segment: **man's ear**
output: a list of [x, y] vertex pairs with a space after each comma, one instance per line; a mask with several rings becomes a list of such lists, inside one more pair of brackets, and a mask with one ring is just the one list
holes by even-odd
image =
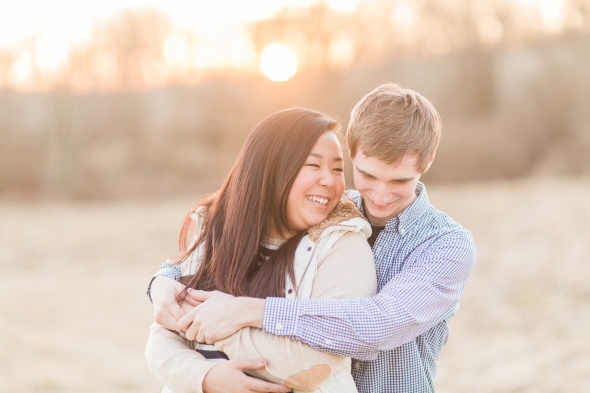
[[433, 153], [431, 157], [426, 166], [426, 167], [422, 173], [422, 174], [426, 173], [432, 164], [435, 158], [435, 154], [437, 153]]

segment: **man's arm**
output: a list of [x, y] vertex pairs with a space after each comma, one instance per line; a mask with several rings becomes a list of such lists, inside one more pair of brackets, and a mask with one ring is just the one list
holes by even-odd
[[392, 349], [410, 341], [454, 313], [455, 308], [475, 260], [475, 246], [470, 236], [463, 232], [441, 237], [421, 255], [419, 260], [407, 261], [402, 270], [389, 281], [375, 297], [346, 300], [317, 299], [304, 300], [273, 298], [266, 298], [263, 328], [268, 333], [295, 338], [321, 350], [364, 360], [374, 359], [379, 351]]
[[[206, 327], [208, 342], [216, 341], [246, 326], [258, 326], [262, 323], [265, 332], [301, 341], [319, 350], [363, 360], [373, 360], [381, 350], [390, 350], [410, 341], [443, 320], [454, 314], [457, 303], [475, 260], [475, 246], [470, 235], [464, 232], [441, 237], [418, 259], [406, 262], [403, 269], [373, 297], [346, 300], [330, 299], [304, 299], [267, 298], [264, 303], [264, 312], [243, 312], [248, 309], [261, 310], [260, 299], [238, 298], [244, 304], [235, 303], [231, 315], [223, 312], [231, 307], [231, 303], [204, 303], [198, 308], [214, 306], [215, 310], [203, 311], [204, 315], [215, 315], [215, 322]], [[214, 295], [201, 291], [195, 291], [192, 295], [196, 301], [204, 301]], [[181, 319], [181, 325], [191, 323], [188, 315]], [[225, 327], [221, 335], [215, 330], [215, 325]], [[255, 304], [253, 308], [248, 302]]]

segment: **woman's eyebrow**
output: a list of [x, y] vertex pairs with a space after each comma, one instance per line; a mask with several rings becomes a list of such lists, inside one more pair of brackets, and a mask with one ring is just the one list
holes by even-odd
[[[309, 156], [312, 157], [319, 158], [323, 158], [323, 155], [318, 153], [310, 153]], [[343, 161], [343, 158], [341, 157], [335, 157], [333, 161], [335, 161], [339, 162]]]

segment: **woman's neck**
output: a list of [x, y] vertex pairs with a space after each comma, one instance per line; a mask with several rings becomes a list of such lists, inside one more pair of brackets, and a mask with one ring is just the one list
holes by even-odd
[[297, 234], [293, 233], [287, 230], [281, 233], [273, 229], [269, 231], [263, 235], [263, 238], [267, 238], [274, 239], [281, 242], [282, 243], [288, 240]]
[[262, 241], [265, 245], [269, 245], [272, 248], [281, 246], [284, 242], [288, 240], [289, 239], [283, 239], [279, 237], [275, 237], [264, 235], [263, 234]]

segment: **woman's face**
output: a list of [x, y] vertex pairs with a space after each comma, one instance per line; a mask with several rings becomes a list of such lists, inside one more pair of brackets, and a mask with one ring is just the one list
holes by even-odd
[[287, 217], [290, 231], [304, 231], [324, 220], [328, 215], [338, 204], [344, 190], [343, 156], [340, 144], [335, 133], [327, 131], [317, 141], [299, 172], [290, 190], [287, 202]]

